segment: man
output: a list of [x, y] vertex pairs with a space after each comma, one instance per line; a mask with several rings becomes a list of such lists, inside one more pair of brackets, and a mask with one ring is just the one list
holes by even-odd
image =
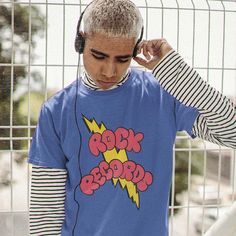
[[[172, 171], [172, 151], [177, 131], [184, 130], [193, 137], [197, 136], [221, 145], [236, 148], [236, 118], [232, 102], [204, 82], [197, 73], [189, 67], [164, 39], [157, 39], [139, 42], [142, 34], [142, 18], [136, 6], [128, 0], [98, 0], [91, 3], [84, 12], [84, 32], [78, 32], [76, 50], [83, 54], [85, 72], [83, 76], [48, 100], [43, 106], [29, 156], [29, 162], [33, 164], [30, 215], [30, 235], [58, 235], [145, 236], [168, 236], [168, 200]], [[136, 62], [152, 71], [152, 73], [129, 68], [133, 56]], [[135, 55], [137, 50], [144, 58]], [[78, 29], [80, 31], [80, 21]]]

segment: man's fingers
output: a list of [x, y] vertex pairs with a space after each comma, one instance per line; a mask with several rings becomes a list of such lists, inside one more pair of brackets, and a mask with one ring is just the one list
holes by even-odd
[[149, 54], [153, 56], [154, 53], [153, 48], [152, 42], [148, 42], [147, 46], [147, 50], [149, 53]]
[[146, 58], [146, 59], [150, 60], [151, 58], [150, 54], [151, 56], [152, 54], [152, 56], [159, 51], [162, 46], [162, 44], [166, 43], [166, 40], [164, 39], [158, 39], [154, 40], [144, 40], [139, 44], [138, 49], [138, 53], [142, 53]]
[[145, 42], [144, 40], [140, 46], [141, 51], [142, 53], [146, 58], [147, 59], [149, 60], [150, 58], [149, 51], [148, 53], [147, 46], [147, 42], [145, 39]]
[[152, 59], [148, 60], [144, 59], [140, 57], [136, 57], [134, 58], [133, 58], [138, 64], [145, 67], [146, 68], [151, 70], [157, 63], [156, 58], [153, 57]]
[[151, 55], [150, 46], [148, 46], [148, 41], [145, 40], [143, 41], [139, 44], [139, 47], [138, 52], [143, 54], [145, 56], [147, 60], [150, 60], [151, 58], [150, 53]]

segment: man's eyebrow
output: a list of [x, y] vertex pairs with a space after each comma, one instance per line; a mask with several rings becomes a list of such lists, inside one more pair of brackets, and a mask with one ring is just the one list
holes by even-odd
[[117, 59], [127, 59], [133, 56], [129, 54], [126, 55], [124, 55], [116, 56]]
[[91, 52], [105, 57], [109, 57], [109, 55], [97, 50], [92, 48], [93, 49], [90, 49]]
[[[91, 52], [105, 57], [109, 57], [109, 55], [107, 54], [92, 48], [90, 50]], [[115, 58], [120, 59], [127, 59], [133, 56], [129, 54], [125, 55], [121, 55], [115, 56]]]

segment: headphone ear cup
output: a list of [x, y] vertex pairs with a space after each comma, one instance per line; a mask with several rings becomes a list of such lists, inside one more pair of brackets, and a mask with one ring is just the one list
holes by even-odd
[[142, 25], [140, 36], [134, 48], [133, 53], [133, 57], [136, 57], [138, 53], [138, 47], [141, 42], [143, 37], [144, 28]]
[[75, 48], [76, 52], [79, 52], [77, 53], [82, 54], [84, 50], [85, 42], [85, 40], [81, 33], [78, 33], [75, 40]]
[[133, 51], [133, 57], [136, 57], [137, 55], [138, 49], [138, 45], [136, 44]]

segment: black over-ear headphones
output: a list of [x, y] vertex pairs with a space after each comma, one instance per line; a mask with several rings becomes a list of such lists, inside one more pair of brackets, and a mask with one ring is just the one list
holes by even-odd
[[[79, 19], [78, 22], [77, 27], [77, 31], [75, 40], [75, 44], [74, 44], [76, 52], [79, 52], [77, 53], [82, 54], [84, 49], [85, 43], [85, 39], [81, 33], [80, 31], [80, 27], [84, 13], [85, 12], [87, 8], [92, 2], [85, 8], [85, 9], [81, 14]], [[140, 42], [141, 42], [143, 37], [144, 28], [142, 25], [140, 36], [135, 45], [133, 52], [133, 57], [136, 57], [138, 52], [138, 46]]]

